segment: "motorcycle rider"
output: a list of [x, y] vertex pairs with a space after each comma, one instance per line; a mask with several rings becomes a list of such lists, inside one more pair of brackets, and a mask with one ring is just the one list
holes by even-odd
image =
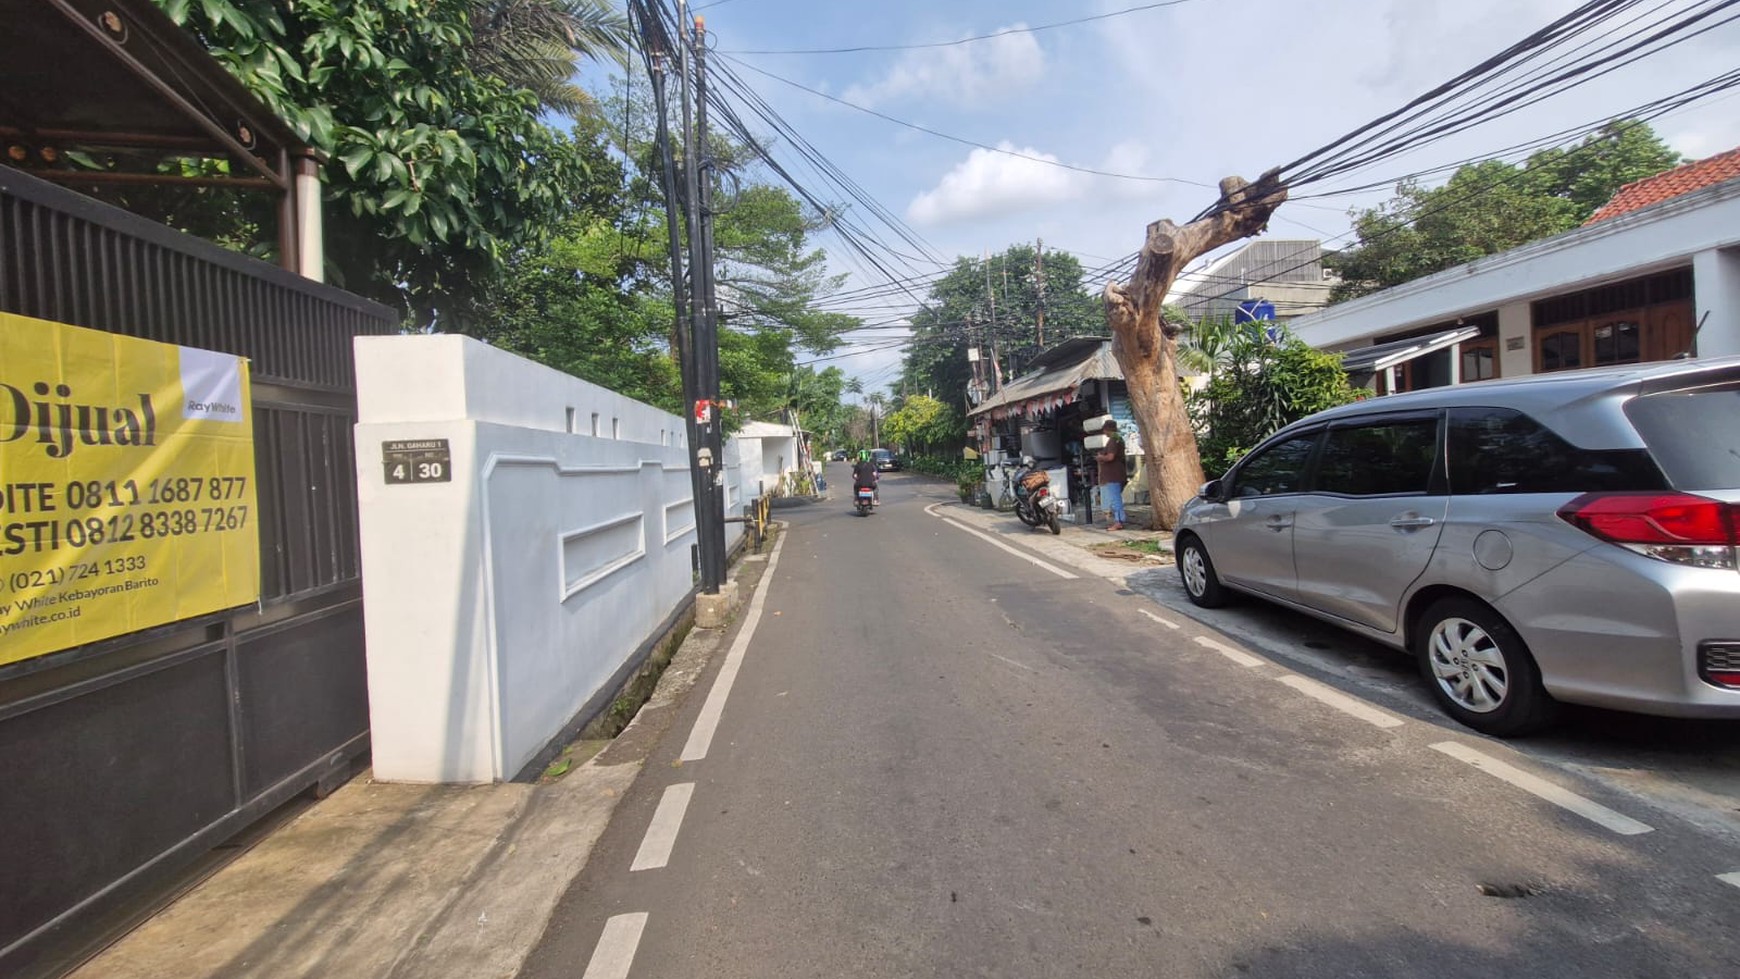
[[860, 488], [870, 488], [875, 495], [874, 500], [874, 505], [879, 505], [879, 476], [869, 451], [861, 449], [858, 459], [853, 468], [853, 483], [854, 497]]

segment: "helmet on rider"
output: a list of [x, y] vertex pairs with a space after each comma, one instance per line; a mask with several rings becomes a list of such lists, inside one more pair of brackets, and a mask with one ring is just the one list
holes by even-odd
[[869, 450], [860, 450], [858, 457], [858, 461], [863, 462], [871, 461], [871, 454]]

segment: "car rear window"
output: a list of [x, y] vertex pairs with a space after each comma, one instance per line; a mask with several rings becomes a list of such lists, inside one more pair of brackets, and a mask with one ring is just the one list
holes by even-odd
[[1514, 409], [1475, 407], [1451, 410], [1448, 449], [1450, 491], [1457, 495], [1649, 491], [1667, 488], [1666, 480], [1646, 449], [1599, 450], [1576, 447], [1528, 415]]
[[1690, 490], [1740, 489], [1740, 384], [1733, 383], [1643, 396], [1631, 400], [1624, 410], [1675, 489]]

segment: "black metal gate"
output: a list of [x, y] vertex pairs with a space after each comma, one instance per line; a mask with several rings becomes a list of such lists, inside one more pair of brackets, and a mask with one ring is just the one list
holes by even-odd
[[0, 975], [51, 968], [91, 920], [154, 884], [290, 798], [348, 769], [369, 744], [352, 436], [356, 413], [351, 337], [395, 332], [398, 318], [387, 308], [212, 245], [0, 166], [0, 311], [246, 356], [252, 361], [262, 566], [262, 602], [0, 668]]

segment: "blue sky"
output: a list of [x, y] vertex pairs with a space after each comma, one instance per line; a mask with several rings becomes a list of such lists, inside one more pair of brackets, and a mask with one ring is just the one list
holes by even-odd
[[[715, 53], [833, 163], [911, 227], [943, 260], [1043, 238], [1047, 249], [1067, 249], [1093, 269], [1136, 250], [1148, 222], [1165, 216], [1183, 220], [1214, 200], [1213, 184], [1225, 174], [1255, 176], [1399, 105], [1579, 5], [1571, 0], [1183, 0], [1166, 7], [1119, 14], [1144, 0], [875, 0], [700, 0]], [[1619, 111], [1740, 65], [1739, 22], [1519, 113], [1316, 189], [1381, 180], [1470, 157]], [[1717, 97], [1659, 120], [1655, 125], [1674, 148], [1696, 158], [1740, 145], [1740, 99]], [[1388, 192], [1284, 204], [1270, 228], [1272, 236], [1328, 239], [1331, 247], [1346, 243], [1348, 207], [1371, 205]], [[943, 47], [819, 54], [769, 53], [805, 49], [928, 44], [1110, 13], [1097, 21]], [[992, 152], [898, 126], [772, 79], [753, 68], [928, 129], [1021, 155]], [[829, 360], [875, 386], [893, 377], [897, 349]], [[876, 282], [836, 239], [822, 240], [852, 289]], [[1049, 165], [1031, 158], [1149, 179], [1119, 179]], [[900, 311], [867, 306], [864, 316], [887, 321]], [[821, 179], [800, 167], [800, 178], [825, 192]], [[915, 260], [912, 274], [935, 269]], [[796, 161], [789, 145], [775, 154]]]

